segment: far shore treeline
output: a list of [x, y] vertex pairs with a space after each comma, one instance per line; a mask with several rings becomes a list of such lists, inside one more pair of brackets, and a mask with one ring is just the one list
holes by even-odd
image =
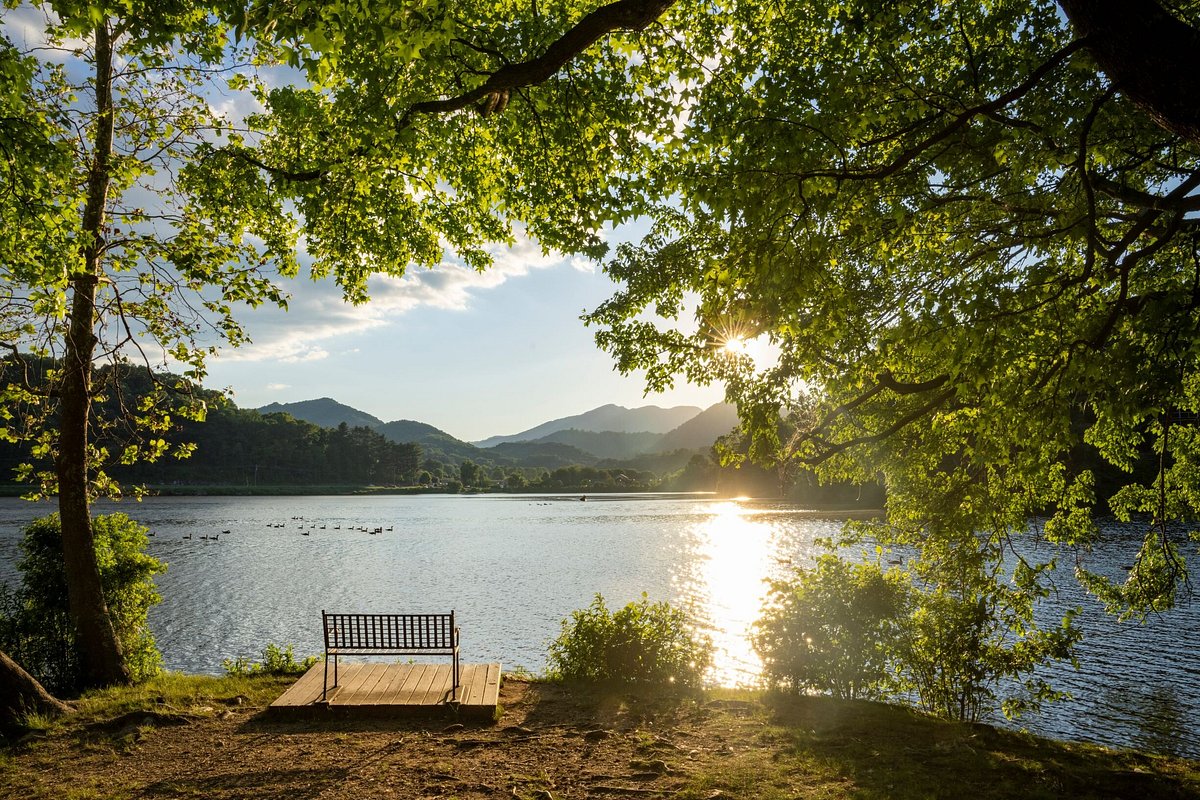
[[[209, 410], [203, 423], [180, 417], [167, 435], [167, 454], [155, 461], [113, 466], [109, 475], [124, 485], [143, 485], [154, 495], [334, 494], [366, 491], [396, 493], [521, 492], [593, 492], [702, 491], [731, 496], [787, 497], [798, 502], [833, 508], [879, 508], [883, 498], [878, 486], [818, 486], [803, 476], [781, 475], [748, 462], [721, 465], [720, 446], [733, 453], [745, 448], [736, 429], [706, 448], [680, 448], [623, 459], [603, 458], [565, 443], [520, 442], [482, 449], [420, 422], [403, 425], [322, 427], [284, 413], [264, 413], [239, 407], [219, 392], [186, 385], [186, 391], [203, 399]], [[126, 364], [98, 369], [97, 380], [109, 387], [94, 406], [94, 414], [112, 421], [127, 413], [128, 402], [149, 392], [152, 382], [185, 386], [176, 376], [153, 375], [145, 367]], [[21, 495], [30, 488], [14, 478], [22, 462], [46, 469], [28, 445], [0, 441], [0, 494]], [[117, 452], [127, 442], [115, 438], [99, 444]], [[185, 459], [173, 455], [190, 444], [196, 445]], [[116, 426], [114, 438], [126, 429]]]

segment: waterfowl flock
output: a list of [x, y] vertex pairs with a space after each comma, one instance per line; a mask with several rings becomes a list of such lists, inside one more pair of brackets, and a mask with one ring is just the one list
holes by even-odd
[[[332, 525], [327, 522], [320, 522], [308, 520], [303, 517], [292, 517], [292, 522], [296, 523], [296, 528], [302, 536], [311, 536], [313, 531], [340, 531], [344, 528], [341, 523]], [[380, 525], [373, 526], [356, 524], [345, 526], [345, 530], [375, 535], [394, 531], [395, 525], [384, 526]], [[182, 540], [219, 541], [221, 536], [233, 535], [234, 529], [224, 529], [217, 533], [202, 533], [198, 535], [193, 531], [182, 535]], [[268, 522], [265, 527], [275, 529], [283, 529], [289, 525], [285, 522]], [[147, 535], [156, 536], [155, 532], [151, 531]]]

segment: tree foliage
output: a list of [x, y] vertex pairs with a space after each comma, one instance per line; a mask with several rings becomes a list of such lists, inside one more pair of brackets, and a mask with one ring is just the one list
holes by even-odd
[[[1073, 624], [1074, 610], [1056, 626], [1035, 624], [1035, 603], [1046, 594], [1035, 579], [1042, 568], [1018, 561], [1015, 569], [997, 568], [995, 557], [968, 537], [914, 562], [912, 573], [866, 561], [851, 561], [834, 554], [823, 554], [812, 568], [796, 568], [788, 577], [774, 582], [752, 638], [770, 686], [794, 692], [821, 691], [843, 699], [904, 699], [937, 716], [976, 722], [998, 712], [1013, 718], [1064, 696], [1038, 675], [1038, 668], [1054, 661], [1071, 660], [1080, 634]], [[933, 538], [928, 551], [945, 544], [945, 539]]]
[[23, 469], [42, 494], [58, 493], [72, 609], [91, 684], [119, 682], [129, 678], [104, 603], [94, 556], [89, 505], [94, 496], [119, 492], [109, 467], [191, 452], [169, 448], [163, 434], [179, 416], [204, 417], [203, 402], [173, 403], [186, 387], [163, 374], [147, 394], [129, 399], [120, 423], [105, 429], [92, 404], [109, 388], [96, 381], [95, 364], [137, 359], [154, 368], [180, 367], [186, 380], [199, 381], [215, 348], [246, 341], [235, 310], [264, 303], [287, 304], [279, 277], [333, 278], [351, 302], [363, 302], [370, 274], [402, 275], [411, 266], [433, 266], [450, 256], [479, 269], [490, 263], [489, 244], [511, 242], [522, 220], [544, 246], [595, 254], [603, 248], [595, 227], [607, 210], [637, 211], [640, 197], [611, 180], [619, 172], [637, 173], [644, 154], [639, 137], [668, 125], [664, 90], [654, 92], [641, 74], [653, 64], [633, 55], [670, 48], [662, 30], [641, 34], [669, 3], [622, 0], [606, 5], [568, 2], [549, 7], [505, 2], [405, 5], [325, 3], [103, 2], [59, 0], [42, 7], [5, 7], [44, 27], [43, 39], [14, 44], [7, 26], [0, 43], [2, 195], [0, 343], [19, 362], [28, 351], [58, 365], [40, 376], [27, 369], [3, 385], [5, 423], [0, 436], [29, 442], [31, 457], [51, 459], [54, 469]]
[[[891, 529], [875, 534], [910, 543], [983, 531], [992, 555], [1035, 514], [1048, 514], [1043, 533], [1054, 542], [1085, 549], [1098, 540], [1093, 510], [1143, 526], [1144, 546], [1123, 585], [1079, 571], [1087, 586], [1115, 606], [1136, 612], [1169, 607], [1185, 575], [1186, 532], [1170, 523], [1197, 517], [1200, 308], [1200, 143], [1146, 112], [1157, 101], [1125, 91], [1140, 59], [1174, 63], [1191, 57], [1165, 39], [1152, 59], [1140, 39], [1120, 65], [1102, 65], [1052, 2], [785, 2], [741, 4], [716, 13], [724, 44], [705, 62], [706, 79], [680, 90], [687, 113], [669, 141], [654, 186], [674, 201], [659, 208], [646, 238], [621, 250], [607, 268], [622, 289], [588, 317], [622, 370], [646, 369], [653, 389], [677, 379], [724, 380], [764, 451], [817, 470], [824, 480], [885, 481]], [[1163, 13], [1195, 34], [1196, 4], [1062, 3], [1110, 23], [1122, 5]], [[1094, 509], [1095, 460], [1123, 478], [1107, 509]], [[764, 364], [725, 346], [727, 340], [757, 338], [771, 342], [778, 356]], [[807, 423], [798, 436], [780, 440], [779, 409], [803, 409]], [[683, 322], [662, 326], [646, 312]], [[1133, 470], [1150, 459], [1150, 480]]]

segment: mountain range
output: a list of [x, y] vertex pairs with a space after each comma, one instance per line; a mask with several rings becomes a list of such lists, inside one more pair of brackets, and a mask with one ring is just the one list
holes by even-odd
[[706, 450], [716, 439], [739, 425], [735, 407], [721, 402], [703, 410], [694, 406], [628, 408], [609, 404], [584, 413], [546, 422], [522, 432], [468, 443], [426, 423], [403, 419], [387, 422], [328, 397], [291, 403], [273, 403], [256, 410], [264, 414], [281, 412], [322, 427], [334, 428], [343, 423], [350, 427], [369, 427], [394, 442], [419, 442], [430, 456], [487, 463], [554, 468], [574, 464], [603, 465], [607, 462], [630, 462], [668, 452]]
[[489, 448], [505, 442], [522, 441], [535, 441], [565, 430], [574, 430], [597, 433], [621, 433], [630, 434], [651, 433], [666, 434], [701, 413], [702, 409], [694, 406], [678, 406], [670, 408], [647, 406], [631, 409], [609, 403], [584, 413], [543, 423], [520, 433], [504, 436], [493, 436], [481, 441], [472, 442], [478, 447]]

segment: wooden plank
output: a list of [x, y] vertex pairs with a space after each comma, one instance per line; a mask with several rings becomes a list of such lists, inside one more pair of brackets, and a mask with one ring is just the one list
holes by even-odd
[[502, 678], [501, 663], [491, 663], [487, 665], [487, 677], [480, 705], [487, 706], [496, 707], [498, 703], [500, 685]]
[[362, 691], [365, 696], [370, 697], [375, 701], [381, 684], [386, 686], [390, 666], [387, 662], [379, 663], [379, 668], [371, 679], [363, 685]]
[[371, 701], [371, 691], [375, 686], [386, 671], [387, 667], [386, 663], [375, 662], [368, 665], [361, 679], [355, 692], [355, 702], [369, 704]]
[[378, 670], [378, 664], [370, 662], [356, 664], [350, 678], [344, 682], [344, 686], [335, 701], [340, 704], [356, 704], [362, 701], [364, 685], [371, 681], [373, 676]]
[[438, 696], [436, 702], [440, 703], [449, 702], [453, 685], [453, 668], [451, 664], [439, 665], [437, 679], [431, 687], [430, 691]]
[[481, 664], [477, 666], [475, 677], [469, 699], [469, 704], [473, 706], [479, 706], [482, 702], [487, 680], [487, 664]]
[[450, 701], [453, 684], [453, 668], [451, 664], [446, 664], [443, 668], [439, 669], [439, 680], [433, 688], [438, 694], [438, 703], [446, 703]]
[[[337, 682], [338, 694], [345, 694], [351, 691], [352, 686], [356, 683], [360, 672], [360, 664], [352, 663], [342, 663], [339, 665]], [[330, 678], [330, 695], [331, 701], [333, 696], [333, 674], [331, 669]]]
[[471, 685], [463, 700], [463, 705], [479, 705], [482, 701], [487, 673], [487, 666], [483, 664], [474, 665]]
[[462, 664], [460, 668], [460, 678], [461, 682], [457, 699], [460, 704], [470, 704], [471, 690], [477, 666], [472, 664]]
[[418, 681], [425, 665], [421, 664], [406, 663], [401, 666], [401, 680], [392, 686], [387, 697], [382, 700], [390, 705], [396, 705], [403, 704], [403, 698], [406, 693], [410, 693]]
[[379, 665], [355, 663], [341, 675], [339, 680], [340, 688], [336, 696], [330, 698], [330, 703], [344, 704], [350, 702], [360, 694], [364, 683]]
[[343, 692], [348, 683], [356, 672], [358, 665], [352, 662], [346, 662], [343, 658], [338, 664], [336, 671], [332, 662], [329, 667], [328, 678], [328, 697], [331, 701], [335, 694]]
[[415, 691], [423, 678], [425, 672], [430, 665], [422, 664], [412, 664], [410, 672], [401, 688], [397, 692], [395, 698], [392, 702], [397, 705], [408, 705], [412, 704]]
[[397, 703], [401, 705], [420, 705], [419, 687], [426, 682], [426, 673], [430, 673], [433, 669], [432, 665], [424, 663], [417, 663], [412, 665], [412, 674], [397, 697]]
[[433, 687], [436, 685], [440, 670], [437, 665], [428, 665], [427, 669], [413, 694], [412, 705], [435, 705], [441, 698], [433, 693]]
[[377, 702], [382, 705], [391, 704], [397, 691], [402, 685], [409, 671], [409, 665], [396, 663], [388, 664], [386, 676], [375, 689], [378, 696]]
[[322, 687], [324, 666], [323, 662], [318, 662], [271, 704], [273, 706], [302, 706], [313, 702], [314, 695], [319, 700]]

